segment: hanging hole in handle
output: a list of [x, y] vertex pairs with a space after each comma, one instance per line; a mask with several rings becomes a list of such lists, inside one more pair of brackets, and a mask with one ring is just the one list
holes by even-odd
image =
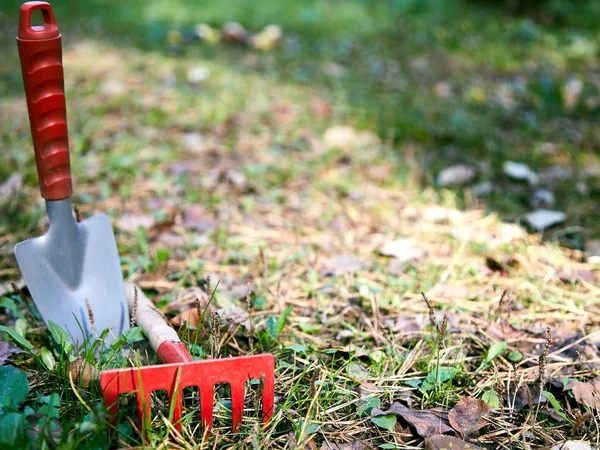
[[45, 2], [39, 2], [35, 1], [26, 3], [21, 6], [18, 37], [21, 39], [44, 39], [59, 36], [58, 28], [56, 24], [52, 10], [49, 4]]
[[44, 26], [45, 24], [49, 23], [49, 15], [47, 11], [42, 9], [36, 9], [31, 12], [30, 21], [31, 27], [34, 31], [38, 30]]

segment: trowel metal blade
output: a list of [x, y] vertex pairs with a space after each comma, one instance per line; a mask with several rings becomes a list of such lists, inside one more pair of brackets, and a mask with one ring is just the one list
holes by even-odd
[[[109, 343], [129, 328], [129, 317], [118, 251], [109, 217], [101, 214], [76, 224], [76, 229], [66, 237], [67, 242], [60, 242], [58, 248], [50, 231], [41, 237], [30, 239], [16, 244], [14, 250], [20, 269], [36, 305], [46, 323], [50, 320], [60, 325], [71, 337], [73, 342], [81, 346], [86, 338], [98, 336], [106, 329], [111, 329], [105, 339]], [[73, 261], [71, 248], [77, 249], [79, 256]], [[90, 305], [92, 313], [88, 312], [86, 301]]]

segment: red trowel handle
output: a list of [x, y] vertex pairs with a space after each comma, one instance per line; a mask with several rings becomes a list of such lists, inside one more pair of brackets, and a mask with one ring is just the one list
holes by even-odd
[[[50, 5], [46, 2], [34, 1], [22, 5], [20, 11], [19, 31], [17, 39], [32, 136], [34, 147], [41, 194], [46, 200], [60, 200], [70, 197], [72, 193], [64, 85], [61, 37]], [[31, 22], [33, 11], [41, 11], [43, 18], [43, 25], [33, 26]]]

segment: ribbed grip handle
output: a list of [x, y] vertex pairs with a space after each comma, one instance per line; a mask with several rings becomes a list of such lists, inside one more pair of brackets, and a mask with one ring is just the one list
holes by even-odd
[[[46, 200], [59, 200], [71, 197], [72, 191], [64, 84], [61, 37], [50, 5], [45, 2], [29, 2], [21, 5], [20, 14], [19, 33], [17, 39], [32, 136], [41, 193]], [[44, 21], [41, 26], [31, 26], [31, 14], [37, 10], [41, 10]]]

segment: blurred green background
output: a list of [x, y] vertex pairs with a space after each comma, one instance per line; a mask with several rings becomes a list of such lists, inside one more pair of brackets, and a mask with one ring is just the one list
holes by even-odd
[[[600, 135], [596, 124], [600, 114], [600, 78], [598, 70], [600, 2], [555, 0], [542, 1], [362, 0], [251, 1], [239, 0], [108, 1], [104, 0], [77, 1], [61, 0], [52, 3], [63, 33], [66, 49], [90, 39], [171, 59], [210, 61], [227, 71], [256, 74], [264, 79], [317, 90], [328, 101], [340, 106], [343, 120], [351, 121], [356, 127], [374, 129], [417, 176], [422, 185], [440, 188], [437, 175], [445, 168], [461, 163], [475, 168], [475, 177], [462, 185], [447, 185], [458, 194], [461, 205], [481, 204], [510, 221], [520, 221], [524, 214], [542, 206], [567, 213], [568, 221], [546, 233], [547, 238], [581, 249], [586, 239], [600, 238]], [[228, 21], [238, 21], [251, 31], [273, 23], [283, 28], [284, 40], [281, 49], [256, 54], [257, 62], [246, 66], [239, 63], [250, 50], [240, 46], [185, 44], [174, 46], [166, 39], [170, 30], [179, 31], [184, 39], [199, 22], [219, 28]], [[4, 99], [23, 95], [14, 39], [20, 1], [2, 0], [0, 8], [0, 97]], [[502, 168], [507, 161], [526, 163], [540, 178], [536, 186], [508, 178]], [[5, 179], [14, 170], [31, 173], [31, 159], [3, 155], [0, 179]], [[12, 149], [15, 137], [4, 123], [1, 136], [3, 147]], [[178, 119], [164, 113], [159, 119], [166, 128]], [[324, 123], [306, 121], [316, 130], [323, 130]]]

